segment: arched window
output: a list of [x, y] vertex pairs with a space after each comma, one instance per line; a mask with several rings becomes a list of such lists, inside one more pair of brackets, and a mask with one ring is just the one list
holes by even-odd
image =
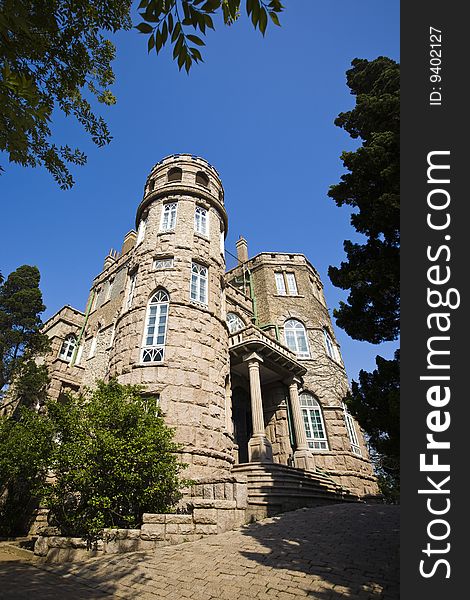
[[168, 172], [168, 182], [178, 182], [182, 180], [182, 169], [178, 167], [173, 167], [175, 168], [171, 168]]
[[150, 300], [147, 311], [141, 355], [141, 363], [162, 362], [164, 357], [164, 349], [166, 337], [169, 302], [169, 294], [164, 290], [160, 289], [154, 293]]
[[241, 318], [235, 313], [231, 312], [227, 312], [227, 323], [229, 330], [231, 334], [235, 333], [245, 327], [245, 325]]
[[209, 179], [207, 175], [202, 171], [198, 171], [195, 178], [196, 184], [199, 184], [204, 186], [207, 187], [209, 186]]
[[300, 404], [303, 417], [307, 440], [309, 448], [319, 450], [328, 450], [328, 444], [324, 422], [321, 407], [317, 399], [311, 394], [307, 392], [302, 392], [299, 396]]
[[294, 319], [290, 319], [285, 322], [284, 329], [285, 342], [289, 349], [293, 351], [297, 356], [299, 358], [309, 358], [310, 354], [305, 327], [300, 321]]
[[209, 213], [206, 209], [200, 206], [196, 206], [195, 211], [194, 224], [194, 228], [196, 232], [207, 237], [208, 233], [209, 227], [208, 227]]
[[339, 362], [339, 352], [328, 331], [325, 327], [323, 331], [325, 345], [328, 356], [334, 360]]
[[72, 358], [76, 345], [77, 340], [75, 334], [69, 334], [65, 339], [62, 344], [61, 349], [59, 354], [59, 358], [68, 362], [71, 362]]

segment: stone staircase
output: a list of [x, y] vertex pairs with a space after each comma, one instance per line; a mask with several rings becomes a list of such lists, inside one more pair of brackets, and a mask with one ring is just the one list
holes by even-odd
[[306, 471], [280, 464], [272, 463], [245, 463], [236, 465], [232, 469], [233, 475], [243, 475], [247, 477], [248, 495], [247, 522], [254, 521], [283, 512], [305, 507], [319, 506], [331, 503], [350, 502], [360, 502], [359, 498], [333, 481], [328, 475], [318, 472]]

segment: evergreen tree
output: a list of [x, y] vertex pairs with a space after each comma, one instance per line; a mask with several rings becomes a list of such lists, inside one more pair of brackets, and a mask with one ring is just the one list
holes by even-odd
[[[399, 334], [399, 247], [399, 65], [389, 58], [380, 57], [374, 60], [355, 59], [347, 75], [347, 83], [357, 101], [353, 109], [338, 116], [334, 124], [345, 129], [352, 138], [362, 140], [361, 146], [355, 151], [343, 152], [342, 161], [348, 172], [342, 175], [340, 182], [330, 188], [329, 195], [340, 206], [347, 205], [354, 208], [350, 224], [367, 239], [363, 244], [345, 241], [344, 248], [348, 259], [338, 267], [330, 267], [328, 272], [333, 285], [350, 292], [346, 302], [341, 302], [334, 314], [337, 324], [353, 338], [374, 343], [396, 340]], [[376, 356], [377, 369], [372, 373], [360, 372], [359, 383], [353, 381], [351, 393], [346, 400], [348, 407], [368, 436], [383, 490], [389, 499], [397, 500], [399, 488], [399, 354], [397, 350], [392, 361]]]
[[0, 281], [0, 409], [6, 405], [2, 401], [7, 391], [14, 382], [17, 387], [14, 396], [15, 403], [22, 399], [26, 405], [36, 405], [44, 400], [45, 388], [48, 381], [46, 368], [36, 364], [35, 358], [49, 349], [49, 339], [40, 331], [42, 324], [40, 315], [45, 309], [39, 287], [40, 277], [38, 268], [24, 264], [10, 274], [5, 281]]

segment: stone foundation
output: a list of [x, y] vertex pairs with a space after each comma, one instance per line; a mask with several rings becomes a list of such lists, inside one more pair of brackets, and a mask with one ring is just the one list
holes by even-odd
[[208, 535], [213, 535], [237, 528], [246, 522], [247, 494], [246, 478], [241, 476], [236, 478], [231, 477], [221, 480], [199, 482], [192, 487], [188, 496], [182, 500], [181, 505], [190, 514], [156, 514], [144, 513], [141, 529], [104, 529], [101, 539], [89, 545], [85, 539], [51, 535], [47, 535], [47, 530], [37, 537], [34, 549], [34, 553], [48, 563], [77, 562], [104, 555], [139, 551], [150, 552], [159, 547], [194, 541]]

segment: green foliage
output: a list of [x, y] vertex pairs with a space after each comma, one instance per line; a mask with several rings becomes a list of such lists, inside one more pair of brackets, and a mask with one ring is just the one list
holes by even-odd
[[35, 501], [47, 473], [54, 444], [53, 439], [54, 430], [49, 419], [22, 406], [13, 417], [0, 416], [0, 535], [26, 534], [28, 530], [29, 520], [32, 510], [35, 506]]
[[334, 285], [350, 292], [346, 303], [341, 301], [339, 309], [333, 312], [339, 326], [355, 339], [376, 343], [397, 339], [399, 328], [399, 65], [389, 58], [380, 57], [372, 61], [357, 58], [352, 62], [353, 68], [347, 72], [347, 83], [356, 99], [356, 105], [352, 110], [339, 115], [334, 124], [343, 128], [354, 138], [362, 138], [362, 145], [355, 151], [343, 153], [341, 159], [349, 172], [343, 175], [340, 183], [331, 187], [329, 193], [338, 206], [348, 205], [356, 209], [351, 218], [351, 223], [356, 230], [367, 237], [366, 244], [357, 244], [347, 240], [344, 245], [348, 259], [338, 267], [329, 267], [329, 276]]
[[351, 392], [345, 400], [349, 410], [357, 419], [367, 433], [369, 443], [373, 450], [373, 457], [382, 487], [388, 497], [398, 497], [399, 491], [400, 435], [400, 355], [397, 349], [393, 360], [387, 360], [379, 356], [375, 357], [377, 368], [371, 373], [361, 370], [359, 376], [359, 383], [353, 381]]
[[44, 485], [43, 492], [51, 511], [51, 522], [59, 527], [64, 535], [78, 535], [93, 539], [103, 527], [134, 527], [141, 524], [143, 512], [169, 512], [181, 496], [180, 488], [188, 482], [179, 481], [179, 473], [184, 466], [178, 461], [177, 446], [172, 440], [174, 432], [165, 425], [155, 397], [142, 397], [139, 386], [123, 386], [113, 380], [107, 384], [98, 381], [96, 390], [86, 396], [70, 397], [66, 403], [48, 403], [48, 413], [56, 433], [57, 442], [52, 455], [50, 466], [54, 474], [54, 481]]
[[[144, 20], [135, 27], [141, 33], [149, 35], [147, 46], [149, 52], [155, 49], [157, 55], [168, 41], [173, 47], [173, 58], [177, 63], [180, 70], [184, 67], [188, 74], [193, 63], [203, 61], [201, 53], [197, 46], [204, 46], [205, 42], [198, 36], [194, 34], [199, 30], [202, 35], [206, 35], [206, 29], [214, 29], [213, 17], [221, 13], [224, 24], [229, 26], [239, 19], [241, 0], [141, 0], [139, 7], [142, 11], [139, 16]], [[282, 3], [278, 0], [272, 0], [268, 2], [261, 0], [246, 0], [246, 11], [253, 24], [264, 36], [268, 22], [268, 15], [275, 25], [280, 26], [278, 15], [283, 9]], [[193, 29], [194, 33], [187, 33]]]
[[42, 295], [39, 287], [40, 275], [37, 267], [23, 265], [9, 275], [5, 281], [0, 281], [0, 408], [2, 398], [7, 388], [15, 380], [21, 387], [21, 393], [24, 397], [27, 404], [31, 404], [35, 395], [43, 393], [47, 380], [47, 373], [44, 367], [38, 367], [34, 361], [35, 356], [46, 351], [49, 347], [49, 340], [40, 330], [42, 323], [39, 314], [45, 310], [42, 300]]
[[[67, 116], [74, 115], [96, 145], [101, 147], [109, 143], [112, 137], [105, 121], [95, 114], [91, 101], [95, 98], [99, 103], [110, 105], [117, 102], [109, 87], [115, 82], [111, 63], [115, 56], [115, 47], [106, 36], [110, 33], [131, 29], [131, 0], [31, 0], [25, 3], [14, 0], [0, 0], [0, 152], [5, 152], [10, 162], [32, 167], [43, 166], [49, 171], [62, 189], [71, 188], [74, 182], [68, 166], [86, 164], [86, 155], [77, 148], [73, 149], [67, 144], [59, 146], [52, 141], [51, 125], [54, 111], [58, 109]], [[139, 32], [148, 35], [147, 50], [158, 53], [167, 42], [173, 46], [173, 56], [180, 70], [184, 67], [188, 73], [193, 63], [203, 61], [199, 48], [206, 44], [196, 32], [206, 35], [206, 29], [214, 29], [213, 17], [220, 15], [225, 25], [232, 25], [239, 17], [241, 0], [141, 0], [138, 6], [143, 21], [135, 27]], [[254, 26], [264, 35], [270, 18], [275, 25], [280, 25], [278, 15], [283, 9], [280, 0], [246, 0], [246, 11]]]
[[113, 32], [132, 27], [129, 15], [131, 0], [114, 0], [110, 2], [99, 0], [34, 0], [25, 3], [14, 0], [2, 0], [0, 17], [0, 151], [7, 153], [10, 161], [26, 166], [44, 165], [64, 190], [74, 184], [66, 163], [81, 165], [87, 160], [83, 152], [65, 145], [59, 147], [51, 141], [51, 122], [54, 109], [60, 109], [66, 116], [73, 115], [90, 135], [93, 142], [99, 146], [109, 143], [111, 137], [105, 121], [94, 114], [88, 96], [94, 97], [103, 104], [113, 104], [115, 100], [108, 87], [115, 81], [110, 64], [116, 52], [112, 43], [103, 36], [103, 32]]
[[[399, 252], [400, 248], [399, 219], [399, 65], [389, 58], [380, 57], [372, 61], [356, 58], [347, 74], [347, 83], [356, 99], [356, 105], [352, 110], [339, 115], [334, 124], [345, 129], [353, 139], [362, 139], [362, 145], [355, 151], [342, 153], [343, 163], [348, 172], [341, 176], [341, 182], [331, 187], [329, 193], [338, 206], [348, 205], [355, 209], [350, 219], [353, 227], [368, 239], [362, 245], [347, 240], [343, 245], [348, 259], [338, 267], [329, 267], [329, 275], [333, 284], [350, 292], [346, 302], [340, 302], [340, 308], [334, 311], [337, 324], [355, 339], [376, 343], [398, 339], [400, 309], [399, 300]], [[389, 501], [397, 502], [399, 495], [399, 351], [391, 361], [376, 356], [377, 369], [370, 373], [360, 371], [359, 382], [352, 382], [352, 391], [346, 401], [349, 408], [367, 434], [382, 492]]]

